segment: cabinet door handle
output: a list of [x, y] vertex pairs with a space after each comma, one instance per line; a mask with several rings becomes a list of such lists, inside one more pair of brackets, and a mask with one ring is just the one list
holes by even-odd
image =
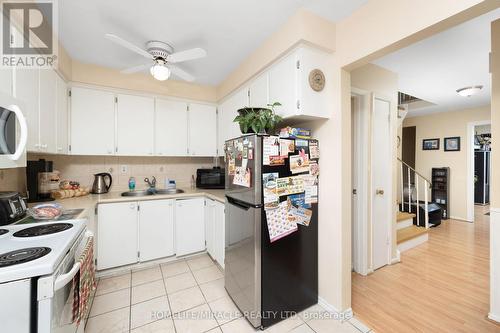
[[130, 206], [130, 209], [135, 209], [135, 204], [130, 204], [129, 208]]

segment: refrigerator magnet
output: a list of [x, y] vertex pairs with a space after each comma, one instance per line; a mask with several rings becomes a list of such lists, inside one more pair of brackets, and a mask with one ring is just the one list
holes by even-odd
[[320, 157], [318, 140], [309, 140], [309, 150], [310, 158], [313, 159], [319, 159]]
[[270, 160], [269, 165], [272, 166], [281, 166], [285, 165], [285, 158], [286, 160], [287, 156], [270, 156], [269, 159]]
[[248, 148], [248, 158], [249, 160], [253, 160], [254, 156], [253, 158], [253, 148]]
[[301, 154], [299, 155], [293, 155], [289, 157], [290, 161], [290, 169], [291, 173], [296, 174], [298, 173], [309, 172], [309, 160], [306, 154]]

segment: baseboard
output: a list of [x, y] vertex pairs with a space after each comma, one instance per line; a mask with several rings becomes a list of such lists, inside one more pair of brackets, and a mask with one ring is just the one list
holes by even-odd
[[400, 252], [404, 252], [408, 250], [424, 243], [428, 241], [428, 233], [424, 233], [419, 236], [406, 241], [402, 243], [397, 246]]
[[392, 258], [391, 263], [391, 265], [398, 263], [400, 263], [401, 259], [400, 261], [400, 253], [401, 253], [398, 248], [396, 251], [396, 257], [394, 258]]
[[342, 321], [346, 321], [350, 320], [353, 316], [353, 312], [351, 307], [343, 311], [340, 311], [330, 304], [324, 299], [322, 297], [318, 297], [318, 304], [322, 307], [327, 311], [335, 316], [335, 318]]
[[489, 319], [494, 321], [500, 323], [500, 315], [496, 315], [491, 313], [488, 313], [488, 317]]
[[465, 222], [473, 223], [473, 220], [469, 220], [465, 218], [462, 217], [450, 216], [450, 219], [457, 220]]

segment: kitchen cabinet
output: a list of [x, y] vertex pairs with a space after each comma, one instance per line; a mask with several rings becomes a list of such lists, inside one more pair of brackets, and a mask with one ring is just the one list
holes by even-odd
[[150, 201], [139, 201], [139, 257], [141, 262], [171, 256], [175, 254], [174, 247], [174, 200], [152, 200]]
[[14, 96], [22, 102], [22, 109], [27, 121], [28, 133], [28, 137], [26, 150], [29, 152], [39, 152], [41, 148], [40, 144], [39, 131], [39, 69], [27, 69], [18, 67], [15, 70]]
[[97, 269], [99, 270], [136, 263], [138, 259], [138, 206], [136, 202], [126, 202], [124, 203], [118, 203], [102, 204], [98, 205], [97, 264]]
[[241, 88], [219, 105], [218, 114], [218, 149], [219, 155], [223, 155], [225, 141], [240, 136], [241, 132], [238, 124], [233, 121], [238, 114], [237, 110], [241, 108], [249, 106], [248, 92], [248, 88]]
[[211, 105], [192, 103], [190, 102], [188, 112], [188, 122], [189, 126], [188, 131], [188, 142], [189, 146], [188, 151], [188, 156], [217, 156], [217, 136], [216, 132], [217, 120], [217, 110], [215, 106]]
[[206, 250], [205, 237], [204, 205], [205, 199], [203, 198], [195, 198], [193, 199], [176, 200], [175, 215], [175, 233], [176, 255], [181, 256]]
[[76, 87], [71, 88], [70, 134], [70, 153], [74, 155], [113, 155], [115, 148], [115, 97], [113, 93], [106, 91]]
[[297, 75], [298, 75], [297, 71], [296, 58], [295, 54], [291, 54], [272, 66], [269, 71], [269, 100], [274, 102], [276, 101], [281, 103], [281, 106], [275, 108], [277, 114], [284, 118], [294, 116], [297, 112], [298, 101], [296, 91]]
[[269, 84], [268, 86], [269, 77], [268, 73], [263, 73], [249, 84], [249, 107], [255, 107], [268, 108], [268, 104], [270, 103], [268, 93], [269, 95]]
[[144, 156], [153, 155], [154, 143], [153, 144], [154, 136], [153, 128], [154, 120], [154, 98], [139, 96], [118, 94], [116, 98], [117, 106], [116, 128], [117, 132], [117, 143], [115, 151], [117, 155], [140, 156]]
[[13, 68], [1, 68], [0, 71], [0, 92], [6, 94], [10, 96], [13, 96], [13, 77], [14, 73], [13, 72]]
[[57, 153], [56, 140], [56, 132], [55, 128], [57, 127], [56, 118], [56, 105], [57, 83], [57, 75], [55, 71], [48, 69], [40, 69], [39, 72], [39, 145], [40, 151], [53, 154]]
[[155, 103], [155, 120], [154, 124], [155, 130], [155, 154], [161, 156], [186, 156], [188, 148], [188, 119], [187, 102], [165, 100], [156, 98]]
[[206, 246], [208, 254], [222, 267], [224, 267], [225, 238], [225, 223], [224, 204], [218, 202], [210, 199], [206, 199], [205, 214], [205, 225], [206, 229], [205, 233], [206, 241]]
[[66, 82], [59, 76], [57, 74], [56, 81], [56, 150], [58, 154], [68, 154], [68, 125], [69, 127], [68, 118], [68, 94]]

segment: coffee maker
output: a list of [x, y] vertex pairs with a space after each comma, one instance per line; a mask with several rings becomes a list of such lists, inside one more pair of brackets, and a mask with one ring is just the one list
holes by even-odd
[[28, 160], [26, 169], [27, 183], [28, 202], [33, 202], [50, 201], [54, 200], [51, 196], [51, 194], [46, 182], [50, 181], [50, 177], [49, 174], [53, 172], [53, 161], [47, 161], [44, 159], [40, 159], [37, 161], [32, 161]]

